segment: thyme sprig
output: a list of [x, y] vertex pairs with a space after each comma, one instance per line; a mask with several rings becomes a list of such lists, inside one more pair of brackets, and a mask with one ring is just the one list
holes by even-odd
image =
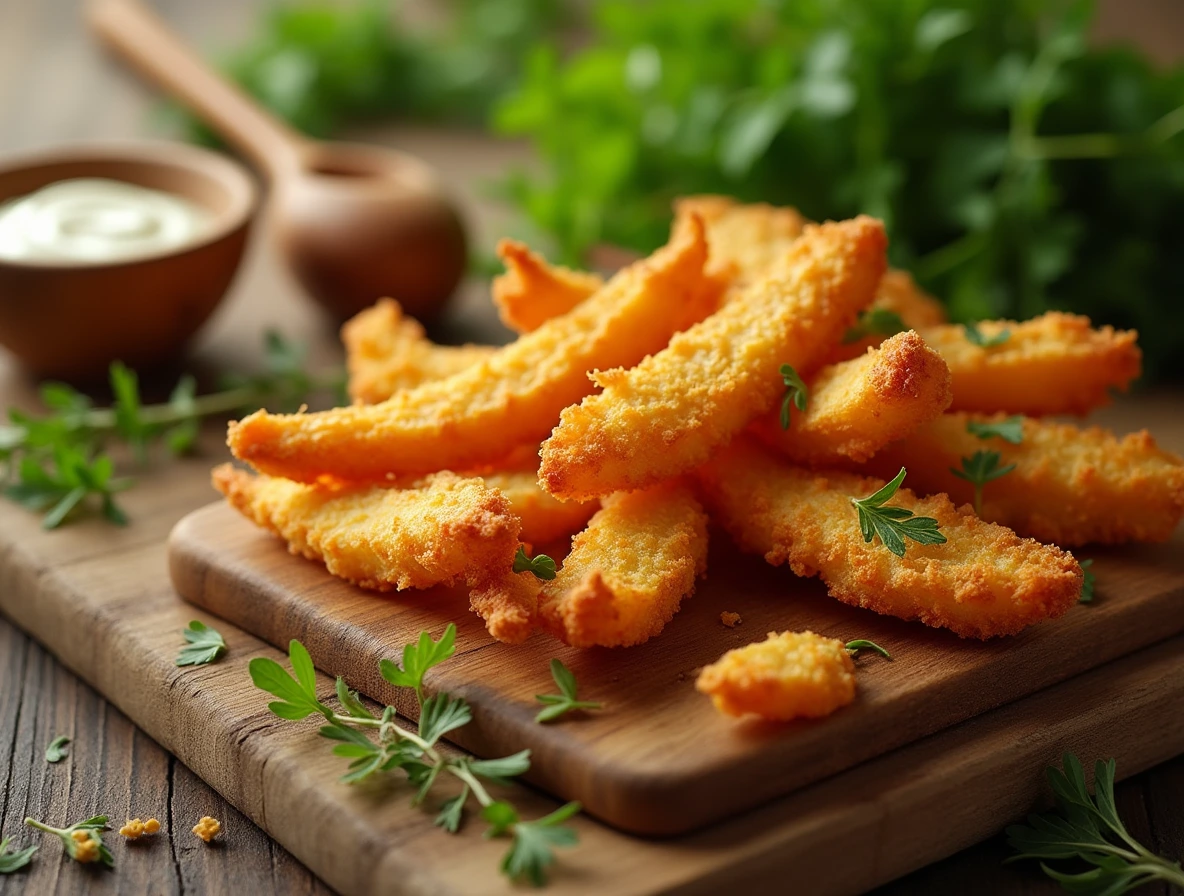
[[470, 797], [478, 803], [482, 820], [487, 823], [486, 837], [509, 836], [513, 840], [500, 868], [511, 880], [526, 879], [538, 886], [546, 882], [546, 868], [555, 861], [553, 848], [575, 845], [577, 834], [561, 824], [581, 809], [579, 803], [571, 802], [539, 820], [523, 820], [512, 803], [492, 797], [486, 783], [502, 785], [530, 769], [530, 750], [523, 750], [510, 756], [488, 760], [446, 755], [439, 750], [440, 738], [472, 721], [472, 711], [465, 700], [442, 691], [424, 699], [423, 683], [425, 672], [454, 655], [457, 628], [451, 622], [438, 640], [423, 632], [416, 643], [404, 647], [401, 666], [385, 659], [379, 666], [383, 678], [395, 685], [413, 690], [421, 710], [417, 731], [400, 724], [393, 707], [387, 706], [377, 718], [341, 678], [337, 679], [336, 691], [341, 712], [320, 701], [316, 692], [315, 668], [306, 648], [296, 639], [289, 644], [290, 673], [272, 659], [253, 658], [248, 668], [254, 685], [280, 699], [268, 706], [280, 718], [296, 720], [319, 714], [328, 722], [319, 731], [321, 736], [337, 742], [332, 752], [351, 761], [343, 780], [353, 784], [381, 772], [402, 771], [415, 790], [411, 804], [421, 806], [444, 774], [461, 782], [461, 793], [442, 802], [433, 823], [452, 834], [460, 829]]

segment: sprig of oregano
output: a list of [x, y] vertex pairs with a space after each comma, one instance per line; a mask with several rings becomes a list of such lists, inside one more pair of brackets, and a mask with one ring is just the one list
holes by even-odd
[[89, 863], [100, 862], [108, 868], [113, 868], [114, 864], [112, 855], [102, 839], [101, 833], [108, 829], [108, 815], [98, 815], [75, 823], [65, 828], [56, 828], [30, 817], [25, 817], [25, 823], [31, 827], [56, 835], [61, 839], [69, 857], [80, 863]]
[[577, 696], [578, 687], [574, 674], [558, 659], [551, 659], [550, 664], [551, 674], [561, 693], [536, 695], [536, 700], [546, 706], [535, 716], [535, 722], [544, 723], [556, 719], [570, 711], [600, 709], [603, 705], [598, 702], [579, 700]]
[[808, 388], [800, 376], [790, 364], [782, 364], [779, 369], [785, 389], [780, 408], [780, 425], [782, 430], [789, 429], [791, 407], [796, 407], [799, 412], [804, 412], [806, 408], [808, 399]]
[[[1013, 825], [1006, 829], [1008, 843], [1019, 852], [1008, 860], [1039, 859], [1044, 872], [1069, 892], [1086, 896], [1120, 896], [1148, 883], [1159, 881], [1184, 890], [1184, 870], [1179, 863], [1154, 854], [1138, 842], [1128, 831], [1118, 815], [1114, 796], [1115, 760], [1097, 761], [1094, 772], [1094, 794], [1089, 793], [1081, 761], [1072, 753], [1066, 752], [1062, 758], [1062, 769], [1048, 768], [1047, 777], [1056, 801], [1056, 807], [1048, 813], [1029, 815], [1026, 825]], [[1050, 867], [1045, 860], [1078, 860], [1093, 866], [1090, 870], [1073, 873], [1060, 872]]]
[[0, 874], [7, 874], [12, 873], [28, 865], [33, 855], [40, 848], [36, 845], [20, 850], [10, 852], [8, 846], [12, 837], [7, 837], [0, 841]]
[[844, 345], [855, 343], [869, 336], [880, 336], [889, 337], [905, 331], [909, 329], [900, 315], [896, 312], [883, 308], [870, 308], [860, 313], [855, 325], [844, 334], [842, 341]]
[[526, 554], [524, 546], [520, 545], [513, 559], [512, 570], [515, 573], [529, 572], [542, 580], [554, 580], [557, 574], [556, 562], [549, 556], [545, 554], [539, 554], [532, 558]]
[[66, 747], [72, 741], [69, 737], [64, 735], [60, 735], [53, 738], [47, 746], [44, 754], [46, 762], [51, 763], [55, 763], [60, 761], [66, 757], [67, 753]]
[[472, 711], [465, 700], [442, 691], [424, 699], [424, 675], [428, 670], [451, 657], [455, 651], [456, 627], [451, 623], [438, 640], [423, 632], [416, 643], [404, 647], [401, 667], [388, 659], [380, 662], [380, 674], [390, 683], [413, 690], [421, 711], [416, 732], [400, 725], [393, 707], [387, 706], [377, 718], [339, 677], [336, 688], [341, 713], [319, 700], [316, 691], [315, 670], [308, 652], [299, 641], [293, 640], [288, 647], [292, 674], [270, 658], [254, 658], [248, 667], [254, 685], [280, 699], [268, 706], [280, 718], [296, 720], [319, 714], [328, 722], [320, 728], [321, 736], [336, 742], [333, 753], [351, 760], [344, 780], [352, 784], [381, 772], [402, 771], [415, 789], [412, 805], [423, 804], [443, 774], [461, 782], [461, 793], [442, 802], [433, 823], [453, 834], [460, 828], [470, 797], [479, 803], [481, 817], [487, 824], [486, 836], [512, 836], [512, 843], [500, 866], [510, 879], [527, 879], [539, 886], [545, 882], [546, 867], [554, 862], [554, 848], [576, 844], [576, 832], [560, 825], [581, 809], [579, 803], [571, 802], [545, 817], [531, 821], [523, 820], [511, 802], [492, 798], [485, 783], [504, 784], [530, 769], [530, 750], [493, 760], [443, 755], [438, 748], [440, 738], [472, 721]]
[[1092, 603], [1095, 595], [1096, 575], [1092, 572], [1091, 568], [1094, 562], [1092, 558], [1080, 561], [1079, 564], [1083, 571], [1084, 576], [1082, 589], [1078, 602], [1084, 604]]
[[967, 431], [981, 439], [999, 438], [1013, 445], [1020, 445], [1023, 440], [1023, 427], [1024, 417], [1020, 415], [1013, 415], [999, 421], [990, 422], [969, 420], [967, 424]]
[[142, 402], [136, 373], [117, 361], [108, 370], [113, 403], [109, 408], [96, 408], [88, 396], [63, 383], [47, 382], [40, 387], [40, 396], [49, 413], [36, 415], [10, 408], [8, 424], [0, 424], [0, 462], [5, 472], [5, 496], [34, 511], [44, 513], [43, 526], [51, 530], [74, 516], [87, 503], [96, 503], [104, 519], [123, 526], [128, 518], [116, 502], [115, 495], [132, 484], [131, 480], [114, 478], [115, 463], [107, 451], [114, 443], [126, 445], [141, 464], [147, 462], [151, 446], [158, 441], [176, 456], [193, 448], [203, 417], [225, 415], [267, 405], [281, 410], [294, 409], [312, 393], [328, 389], [339, 391], [344, 382], [340, 373], [315, 377], [304, 370], [304, 349], [269, 330], [264, 339], [265, 372], [251, 377], [231, 376], [222, 391], [196, 396], [196, 381], [188, 374], [180, 379], [166, 403], [146, 405]]
[[970, 482], [974, 487], [973, 505], [977, 515], [981, 516], [983, 488], [988, 483], [1008, 474], [1015, 469], [1016, 463], [1000, 466], [1001, 454], [997, 451], [979, 450], [969, 457], [961, 457], [961, 469], [949, 468], [950, 472], [957, 477]]
[[228, 649], [220, 632], [198, 620], [194, 620], [181, 632], [188, 644], [180, 652], [175, 661], [176, 666], [201, 665], [211, 663]]
[[874, 651], [891, 662], [892, 657], [887, 650], [874, 642], [866, 639], [857, 639], [846, 643], [845, 648], [854, 656], [861, 650], [866, 649]]
[[998, 346], [1008, 341], [1011, 334], [1009, 329], [1002, 329], [993, 336], [988, 336], [982, 332], [976, 324], [968, 323], [963, 325], [965, 338], [973, 345], [986, 349]]
[[896, 556], [904, 557], [906, 549], [905, 538], [910, 539], [920, 544], [943, 544], [948, 541], [940, 531], [937, 519], [915, 516], [913, 512], [904, 508], [885, 505], [894, 496], [906, 477], [906, 468], [902, 467], [898, 475], [870, 496], [860, 499], [852, 498], [851, 502], [855, 506], [864, 542], [869, 544], [877, 534], [883, 545]]

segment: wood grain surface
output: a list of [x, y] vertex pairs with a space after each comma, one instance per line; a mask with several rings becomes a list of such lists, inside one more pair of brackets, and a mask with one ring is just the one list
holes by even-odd
[[[321, 565], [289, 554], [285, 545], [220, 501], [181, 520], [170, 539], [170, 570], [182, 597], [283, 649], [293, 637], [305, 643], [318, 667], [345, 678], [352, 686], [407, 715], [418, 711], [414, 701], [378, 676], [378, 659], [395, 656], [424, 629], [438, 634], [453, 619], [459, 627], [457, 656], [428, 674], [428, 689], [461, 694], [474, 706], [475, 722], [455, 732], [457, 745], [486, 758], [529, 747], [536, 758], [528, 780], [563, 799], [580, 801], [596, 817], [629, 832], [650, 835], [680, 834], [753, 806], [1184, 630], [1184, 558], [1177, 544], [1132, 547], [1095, 554], [1096, 601], [1010, 638], [979, 642], [847, 606], [829, 598], [818, 580], [804, 580], [737, 552], [723, 532], [713, 532], [708, 577], [662, 634], [637, 648], [574, 650], [539, 632], [522, 647], [493, 642], [467, 608], [467, 592], [442, 588], [383, 596], [332, 578]], [[693, 687], [697, 671], [732, 647], [762, 639], [765, 631], [808, 630], [845, 640], [868, 637], [893, 653], [893, 663], [869, 654], [859, 658], [857, 701], [826, 719], [775, 725], [725, 718]], [[604, 702], [606, 710], [560, 724], [538, 725], [533, 694], [553, 691], [547, 663], [557, 655], [577, 674], [583, 697]], [[728, 630], [718, 619], [724, 609], [741, 614], [742, 626]]]

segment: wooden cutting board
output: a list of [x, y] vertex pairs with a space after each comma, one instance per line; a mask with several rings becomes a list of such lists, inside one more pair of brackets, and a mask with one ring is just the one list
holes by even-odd
[[[170, 571], [181, 596], [279, 647], [300, 638], [319, 668], [342, 677], [362, 692], [413, 715], [415, 704], [377, 675], [378, 658], [393, 657], [423, 629], [438, 634], [451, 619], [459, 626], [457, 657], [430, 673], [427, 687], [461, 694], [474, 706], [474, 722], [458, 732], [457, 745], [486, 758], [530, 747], [535, 758], [529, 780], [562, 799], [579, 799], [589, 813], [625, 831], [649, 835], [680, 834], [745, 810], [1183, 631], [1184, 563], [1178, 544], [1094, 551], [1097, 599], [1016, 637], [981, 643], [848, 607], [828, 598], [822, 586], [738, 553], [722, 533], [713, 533], [708, 579], [661, 636], [636, 649], [575, 651], [540, 633], [520, 648], [491, 642], [460, 592], [439, 589], [389, 596], [366, 592], [330, 576], [319, 564], [289, 555], [284, 545], [220, 503], [193, 512], [176, 527], [170, 540]], [[785, 629], [808, 629], [843, 639], [870, 638], [893, 652], [892, 663], [866, 653], [857, 660], [859, 689], [856, 703], [823, 720], [773, 724], [724, 718], [693, 687], [697, 669], [730, 648]], [[604, 702], [604, 711], [550, 726], [534, 723], [536, 693], [553, 692], [547, 662], [557, 655], [576, 673], [583, 697]], [[728, 630], [718, 619], [724, 609], [741, 614], [742, 626]]]

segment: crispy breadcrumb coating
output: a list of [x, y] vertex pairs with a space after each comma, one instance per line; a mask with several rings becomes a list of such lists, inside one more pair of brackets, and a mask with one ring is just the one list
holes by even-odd
[[568, 314], [551, 321], [454, 376], [399, 393], [381, 404], [340, 408], [315, 414], [277, 415], [260, 411], [229, 427], [228, 442], [234, 454], [263, 472], [309, 483], [325, 475], [348, 481], [379, 481], [390, 475], [417, 475], [442, 469], [465, 469], [495, 462], [520, 444], [543, 439], [562, 410], [592, 390], [587, 371], [599, 367], [628, 366], [664, 347], [673, 333], [705, 317], [719, 298], [702, 271], [708, 249], [698, 220], [678, 228], [679, 236], [650, 258], [625, 269], [596, 294]]
[[766, 442], [797, 463], [816, 466], [832, 464], [843, 459], [864, 460], [889, 443], [899, 439], [941, 415], [951, 401], [950, 374], [945, 362], [912, 330], [892, 336], [860, 358], [826, 366], [811, 380], [805, 412], [791, 411], [789, 430], [781, 430], [778, 408], [756, 422], [753, 428]]
[[437, 345], [428, 340], [422, 326], [415, 320], [405, 316], [399, 304], [388, 297], [361, 312], [341, 326], [341, 337], [346, 349], [349, 394], [356, 403], [371, 404], [384, 401], [399, 391], [448, 377], [486, 359], [495, 351], [495, 347], [471, 344], [462, 346]]
[[733, 716], [755, 714], [770, 720], [785, 721], [800, 717], [822, 718], [854, 700], [856, 687], [854, 662], [841, 641], [806, 632], [768, 633], [766, 640], [728, 651], [714, 663], [701, 669], [695, 688], [710, 697], [720, 712]]
[[323, 562], [330, 573], [365, 588], [384, 591], [477, 581], [490, 568], [510, 569], [519, 541], [519, 521], [511, 512], [508, 500], [476, 478], [464, 478], [443, 471], [403, 487], [304, 485], [283, 479], [254, 475], [225, 463], [212, 471], [213, 484], [240, 513], [286, 540], [292, 553]]
[[909, 484], [917, 493], [946, 493], [959, 504], [973, 501], [973, 485], [949, 472], [961, 468], [961, 459], [981, 450], [999, 451], [1002, 465], [1016, 464], [1013, 471], [983, 486], [982, 517], [1030, 537], [1068, 547], [1086, 544], [1168, 540], [1184, 515], [1184, 460], [1159, 448], [1146, 430], [1120, 438], [1098, 427], [1083, 429], [1070, 425], [1025, 418], [1022, 444], [1012, 445], [999, 438], [981, 439], [967, 431], [968, 421], [995, 422], [1004, 417], [950, 413], [878, 453], [866, 468], [874, 475], [892, 475], [906, 464]]
[[537, 456], [533, 463], [500, 469], [496, 468], [473, 474], [481, 476], [487, 485], [500, 491], [510, 503], [512, 511], [522, 522], [520, 538], [531, 545], [544, 545], [569, 536], [580, 530], [601, 506], [596, 500], [583, 502], [573, 501], [562, 502], [545, 492], [539, 485], [537, 471]]
[[666, 348], [630, 369], [600, 370], [592, 376], [605, 390], [563, 410], [559, 425], [541, 448], [540, 478], [548, 492], [562, 499], [587, 499], [620, 490], [640, 489], [694, 468], [760, 414], [770, 409], [785, 389], [778, 367], [789, 363], [804, 377], [818, 367], [860, 310], [870, 302], [885, 266], [886, 239], [881, 222], [862, 217], [848, 221], [808, 227], [771, 276], [757, 283], [706, 320], [673, 337]]
[[791, 246], [801, 235], [808, 222], [797, 210], [789, 207], [777, 207], [764, 203], [742, 204], [729, 197], [714, 195], [699, 195], [676, 199], [674, 205], [676, 215], [684, 219], [695, 213], [705, 222], [709, 247], [708, 275], [725, 277], [735, 287], [742, 287], [763, 279], [781, 262]]
[[964, 637], [985, 638], [1016, 633], [1031, 624], [1061, 615], [1078, 602], [1084, 573], [1071, 555], [1061, 549], [1021, 538], [1007, 528], [979, 520], [966, 506], [957, 510], [945, 495], [919, 499], [907, 489], [899, 489], [890, 504], [936, 519], [948, 543], [928, 546], [909, 541], [905, 557], [897, 557], [876, 540], [865, 544], [851, 499], [868, 497], [885, 482], [848, 473], [817, 474], [789, 465], [752, 440], [742, 436], [700, 469], [699, 477], [714, 516], [744, 551], [762, 554], [773, 566], [787, 562], [797, 575], [821, 577], [833, 598], [883, 614], [949, 629]]
[[485, 621], [487, 630], [496, 640], [509, 644], [520, 644], [529, 638], [535, 626], [541, 582], [531, 573], [514, 573], [510, 564], [492, 573], [470, 592], [470, 605], [472, 610]]
[[497, 245], [497, 252], [507, 269], [505, 273], [494, 278], [492, 285], [492, 297], [504, 325], [520, 333], [531, 332], [550, 319], [567, 313], [603, 286], [603, 279], [595, 274], [550, 264], [539, 255], [520, 242], [504, 239]]
[[951, 410], [993, 413], [998, 411], [1039, 416], [1059, 414], [1084, 415], [1093, 409], [1109, 403], [1108, 389], [1125, 390], [1141, 372], [1141, 354], [1134, 331], [1117, 331], [1108, 326], [1093, 330], [1087, 317], [1051, 312], [1024, 322], [984, 321], [977, 325], [983, 335], [990, 338], [1008, 330], [1008, 339], [995, 347], [981, 348], [967, 340], [962, 325], [930, 326], [919, 331], [927, 343], [942, 355], [951, 371], [953, 395]]
[[573, 539], [571, 550], [554, 580], [544, 583], [539, 606], [540, 625], [569, 644], [577, 647], [637, 645], [658, 634], [676, 613], [683, 598], [692, 594], [696, 577], [705, 575], [708, 543], [707, 516], [685, 483], [670, 481], [645, 491], [615, 494], [604, 500], [604, 507], [593, 516], [586, 529]]

